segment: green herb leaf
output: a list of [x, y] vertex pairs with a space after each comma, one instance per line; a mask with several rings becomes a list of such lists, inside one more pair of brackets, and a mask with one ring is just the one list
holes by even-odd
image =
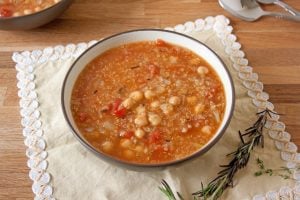
[[263, 170], [265, 169], [263, 161], [258, 158], [257, 159], [257, 163], [260, 169]]
[[259, 172], [255, 172], [254, 175], [256, 176], [260, 176], [264, 173], [261, 171], [257, 171]]

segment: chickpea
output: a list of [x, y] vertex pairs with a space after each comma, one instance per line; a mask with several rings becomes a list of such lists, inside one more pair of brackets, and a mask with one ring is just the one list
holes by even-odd
[[176, 96], [172, 96], [171, 98], [170, 96], [169, 103], [175, 106], [180, 104], [180, 98]]
[[13, 15], [14, 17], [21, 16], [21, 13], [19, 12], [15, 12]]
[[197, 69], [197, 73], [202, 76], [208, 73], [209, 71], [206, 67], [202, 66], [199, 66]]
[[131, 92], [129, 96], [129, 98], [130, 98], [137, 102], [143, 99], [144, 96], [142, 92], [140, 91], [133, 91], [135, 92]]
[[102, 143], [102, 147], [105, 152], [108, 152], [112, 150], [113, 148], [113, 143], [109, 141], [106, 141]]
[[32, 14], [32, 10], [28, 9], [26, 9], [22, 12], [26, 15]]
[[207, 134], [211, 134], [211, 126], [207, 125], [205, 126], [203, 126], [201, 130], [203, 133]]
[[160, 102], [158, 101], [154, 101], [150, 104], [151, 108], [155, 109], [159, 107], [160, 106]]
[[139, 153], [143, 153], [144, 151], [144, 150], [143, 146], [139, 145], [135, 147], [135, 151], [137, 151]]
[[34, 8], [34, 11], [37, 12], [41, 10], [41, 8], [42, 7], [38, 6]]
[[195, 105], [197, 101], [197, 97], [195, 96], [188, 96], [186, 99], [188, 104]]
[[203, 112], [205, 107], [202, 103], [200, 103], [196, 105], [194, 109], [195, 113], [198, 114]]
[[171, 104], [165, 103], [166, 104], [162, 104], [160, 107], [164, 114], [168, 115], [169, 114], [173, 111], [174, 108], [173, 107]]
[[136, 111], [138, 115], [145, 114], [146, 113], [146, 109], [143, 105], [139, 105], [136, 109]]
[[132, 150], [128, 150], [128, 149], [124, 151], [124, 155], [128, 158], [129, 158], [129, 159], [134, 157], [135, 154], [134, 153]]
[[153, 98], [156, 94], [151, 90], [146, 90], [144, 93], [144, 95], [146, 99], [150, 99]]
[[148, 118], [148, 119], [151, 124], [151, 125], [156, 126], [160, 124], [161, 122], [161, 117], [158, 115], [154, 113], [149, 113]]
[[126, 99], [120, 104], [127, 109], [129, 109], [133, 107], [135, 103], [135, 101], [133, 99], [129, 98]]
[[121, 139], [120, 144], [121, 147], [125, 148], [129, 148], [130, 147], [132, 143], [130, 139]]
[[140, 139], [144, 137], [145, 135], [145, 133], [142, 129], [138, 128], [135, 132], [135, 136]]
[[147, 115], [141, 115], [137, 116], [137, 117], [134, 121], [135, 124], [139, 127], [141, 127], [147, 125], [148, 123], [146, 116]]

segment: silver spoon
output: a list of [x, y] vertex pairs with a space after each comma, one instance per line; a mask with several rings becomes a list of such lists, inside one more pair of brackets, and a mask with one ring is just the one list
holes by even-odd
[[292, 14], [293, 15], [298, 16], [296, 15], [300, 16], [300, 12], [290, 6], [282, 1], [278, 0], [256, 0], [260, 3], [267, 4], [275, 4], [282, 7], [283, 8], [288, 12]]
[[270, 12], [262, 10], [262, 9], [259, 4], [255, 1], [250, 0], [246, 1], [244, 7], [242, 6], [241, 1], [242, 0], [219, 0], [219, 3], [222, 7], [233, 15], [244, 20], [249, 21], [255, 21], [264, 16], [270, 16], [288, 20], [296, 21], [300, 22], [300, 16], [295, 16], [277, 12]]

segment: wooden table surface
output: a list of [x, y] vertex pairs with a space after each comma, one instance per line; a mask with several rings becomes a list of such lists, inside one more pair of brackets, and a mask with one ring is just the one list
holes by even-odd
[[[59, 44], [74, 43], [102, 38], [111, 34], [130, 29], [150, 27], [162, 27], [171, 26], [188, 21], [193, 21], [198, 18], [223, 14], [230, 18], [239, 41], [242, 45], [250, 64], [259, 75], [260, 79], [265, 85], [265, 91], [269, 93], [277, 111], [282, 114], [282, 121], [286, 123], [288, 132], [292, 134], [293, 141], [300, 147], [300, 23], [285, 21], [272, 18], [267, 18], [251, 23], [242, 21], [231, 16], [222, 9], [215, 0], [97, 0], [76, 0], [69, 9], [60, 17], [51, 23], [43, 27], [28, 31], [0, 31], [0, 164], [0, 199], [16, 199], [20, 200], [33, 199], [31, 188], [32, 183], [28, 176], [28, 168], [26, 164], [25, 149], [20, 121], [16, 83], [16, 72], [11, 57], [13, 51], [29, 50]], [[300, 10], [300, 0], [286, 0], [287, 2]], [[266, 9], [279, 10], [271, 6], [267, 6]]]

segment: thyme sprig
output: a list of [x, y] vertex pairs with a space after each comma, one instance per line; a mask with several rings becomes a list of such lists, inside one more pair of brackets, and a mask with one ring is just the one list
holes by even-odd
[[299, 166], [292, 168], [285, 167], [281, 167], [277, 169], [273, 169], [265, 167], [264, 163], [259, 157], [258, 159], [257, 157], [256, 162], [258, 166], [259, 170], [254, 173], [254, 176], [261, 176], [265, 174], [265, 175], [274, 176], [278, 176], [283, 178], [284, 179], [291, 179], [291, 177], [293, 173], [294, 170], [300, 170], [300, 168]]
[[[255, 146], [259, 146], [264, 147], [264, 131], [266, 123], [268, 118], [272, 118], [272, 114], [278, 115], [271, 110], [267, 109], [257, 113], [258, 118], [256, 122], [250, 127], [243, 132], [239, 131], [240, 143], [236, 151], [232, 152], [227, 155], [232, 157], [231, 161], [228, 164], [219, 166], [225, 169], [220, 171], [215, 179], [214, 179], [205, 186], [201, 182], [201, 190], [197, 191], [192, 194], [194, 199], [203, 200], [211, 199], [214, 200], [218, 199], [228, 187], [233, 187], [233, 179], [238, 170], [244, 168], [247, 164], [250, 158], [251, 153]], [[166, 181], [163, 180], [163, 187], [159, 188], [169, 197], [173, 197], [168, 200], [177, 200], [172, 190], [169, 186]], [[177, 192], [180, 200], [184, 200], [182, 196]]]

